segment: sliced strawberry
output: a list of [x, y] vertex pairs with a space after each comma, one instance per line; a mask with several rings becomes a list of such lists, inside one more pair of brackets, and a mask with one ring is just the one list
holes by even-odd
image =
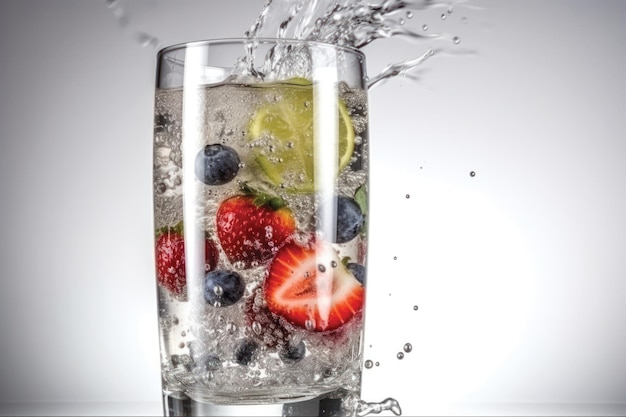
[[301, 246], [295, 243], [287, 243], [277, 254], [270, 266], [264, 285], [264, 293], [268, 309], [295, 325], [311, 331], [328, 331], [336, 329], [349, 321], [364, 307], [364, 288], [340, 261], [336, 252], [330, 245], [318, 243], [308, 247]]
[[251, 195], [237, 195], [224, 200], [218, 209], [216, 217], [217, 233], [222, 248], [230, 261], [234, 263], [238, 263], [244, 268], [249, 268], [271, 259], [282, 244], [295, 230], [295, 221], [291, 211], [281, 199], [262, 197]]
[[[186, 283], [185, 242], [182, 231], [182, 222], [173, 227], [166, 227], [158, 231], [158, 235], [155, 248], [156, 256], [156, 270], [158, 283], [175, 295], [184, 299], [186, 296]], [[217, 266], [218, 260], [218, 252], [215, 243], [207, 237], [204, 242], [205, 266], [205, 272], [211, 271]]]

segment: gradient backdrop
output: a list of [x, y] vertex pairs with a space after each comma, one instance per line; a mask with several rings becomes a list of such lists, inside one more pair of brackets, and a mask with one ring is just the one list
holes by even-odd
[[[380, 364], [364, 371], [363, 397], [370, 402], [394, 396], [401, 403], [405, 415], [496, 414], [626, 414], [626, 53], [626, 2], [619, 0], [475, 0], [480, 9], [457, 6], [444, 22], [439, 17], [446, 9], [413, 16], [406, 24], [460, 36], [461, 43], [417, 44], [401, 40], [382, 41], [366, 48], [371, 76], [391, 61], [418, 56], [431, 45], [451, 52], [424, 65], [416, 82], [404, 78], [387, 82], [371, 91], [372, 188], [371, 252], [365, 357]], [[141, 47], [135, 38], [139, 30], [155, 35], [165, 44], [205, 38], [240, 36], [253, 22], [265, 1], [141, 1], [124, 2], [130, 23], [122, 28], [103, 0], [0, 0], [0, 412], [8, 414], [156, 414], [161, 411], [156, 304], [152, 255], [151, 142], [155, 47]], [[395, 356], [408, 341], [414, 349], [399, 361]]]

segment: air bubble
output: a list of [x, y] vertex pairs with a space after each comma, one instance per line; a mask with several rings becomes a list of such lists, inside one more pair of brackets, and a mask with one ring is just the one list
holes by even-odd
[[453, 43], [455, 44], [459, 44], [460, 42], [460, 38], [458, 36], [454, 36], [456, 37], [453, 37]]
[[402, 360], [404, 357], [404, 353], [402, 352], [398, 352], [396, 356], [397, 356], [397, 359]]
[[398, 258], [399, 257], [395, 256], [394, 255], [393, 260], [397, 260]]
[[407, 11], [406, 13], [406, 17], [409, 19], [411, 19], [413, 16], [413, 12], [411, 11]]
[[406, 199], [409, 199], [410, 197], [410, 195], [408, 194], [406, 194]]
[[380, 366], [380, 362], [376, 361], [378, 362], [375, 362], [375, 366], [378, 366], [376, 367]]
[[429, 27], [427, 24], [425, 24], [422, 26], [422, 30], [424, 31], [428, 31]]
[[442, 20], [446, 20], [447, 18], [447, 14], [441, 14], [441, 18]]
[[476, 175], [475, 171], [472, 171], [469, 173], [470, 177], [475, 177]]
[[414, 305], [413, 308], [414, 311], [417, 311], [419, 307], [416, 305]]
[[373, 362], [370, 360], [366, 360], [364, 364], [365, 368], [370, 369], [373, 367]]
[[213, 289], [213, 293], [214, 291], [215, 295], [219, 297], [219, 296], [223, 295], [224, 291], [222, 287], [218, 285], [216, 285]]
[[326, 267], [322, 264], [319, 264], [318, 266], [318, 270], [323, 273], [326, 271]]
[[403, 347], [404, 352], [408, 353], [412, 351], [412, 345], [410, 343], [406, 343]]
[[337, 262], [333, 260], [330, 264], [332, 268], [336, 268], [337, 266]]

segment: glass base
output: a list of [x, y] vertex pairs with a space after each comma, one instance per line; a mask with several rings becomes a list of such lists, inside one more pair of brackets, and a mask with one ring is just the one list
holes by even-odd
[[216, 404], [196, 401], [181, 393], [163, 394], [164, 416], [216, 416], [225, 417], [229, 416], [238, 417], [353, 417], [356, 412], [356, 401], [348, 399], [348, 392], [338, 390], [309, 400], [284, 403], [239, 405], [232, 405]]

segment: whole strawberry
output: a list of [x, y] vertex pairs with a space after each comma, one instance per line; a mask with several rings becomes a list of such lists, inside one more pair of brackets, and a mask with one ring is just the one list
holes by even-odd
[[295, 230], [295, 221], [291, 211], [280, 198], [252, 192], [246, 188], [247, 194], [237, 195], [224, 200], [218, 209], [216, 217], [217, 234], [223, 250], [229, 260], [245, 269], [258, 265], [272, 258], [275, 253]]
[[[156, 249], [156, 267], [157, 277], [159, 285], [167, 289], [174, 295], [182, 299], [186, 299], [186, 284], [185, 243], [184, 239], [182, 221], [174, 227], [166, 227], [161, 229], [157, 232]], [[205, 272], [215, 269], [218, 263], [218, 252], [214, 242], [207, 237], [204, 242], [205, 264], [204, 266]]]

